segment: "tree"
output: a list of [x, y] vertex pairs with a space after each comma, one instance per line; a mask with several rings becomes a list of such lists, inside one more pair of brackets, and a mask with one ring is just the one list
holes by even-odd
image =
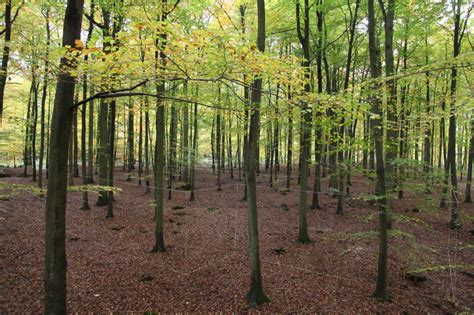
[[[49, 170], [48, 191], [46, 203], [45, 224], [45, 271], [44, 278], [45, 314], [66, 314], [66, 272], [67, 266], [65, 244], [65, 225], [67, 186], [67, 173], [68, 147], [70, 139], [72, 126], [75, 80], [71, 73], [76, 66], [72, 58], [77, 50], [71, 48], [66, 56], [62, 57], [60, 63], [62, 71], [58, 73], [51, 130]], [[80, 0], [68, 0], [64, 18], [63, 37], [62, 46], [75, 47], [77, 42], [80, 38], [83, 6], [84, 2]]]
[[[392, 193], [395, 189], [395, 176], [394, 161], [397, 156], [397, 149], [398, 133], [397, 129], [396, 94], [397, 96], [395, 80], [391, 77], [394, 73], [393, 33], [395, 13], [395, 0], [389, 0], [385, 8], [384, 0], [379, 0], [380, 7], [382, 11], [384, 22], [385, 41], [384, 45], [385, 49], [385, 75], [389, 78], [387, 82], [388, 93], [387, 106], [387, 122], [385, 160], [386, 166], [386, 175], [389, 185], [389, 192]], [[388, 227], [391, 228], [391, 217], [392, 205], [391, 198], [387, 198], [387, 213]]]
[[18, 6], [15, 12], [12, 17], [12, 10], [13, 6], [12, 4], [12, 0], [6, 0], [5, 6], [4, 19], [5, 27], [0, 34], [4, 33], [4, 44], [2, 56], [2, 61], [0, 71], [0, 126], [2, 125], [2, 121], [4, 106], [4, 95], [6, 83], [8, 75], [8, 66], [10, 54], [10, 43], [12, 30], [12, 26], [14, 22], [18, 15], [20, 9], [23, 4], [23, 2]]
[[[155, 244], [151, 252], [165, 252], [165, 248], [163, 232], [164, 225], [163, 218], [163, 188], [165, 160], [164, 159], [165, 135], [165, 104], [162, 97], [164, 96], [165, 88], [165, 82], [162, 80], [157, 80], [156, 87], [156, 93], [157, 97], [156, 104], [156, 136], [155, 159], [155, 233]], [[166, 66], [166, 56], [163, 50], [166, 44], [166, 33], [158, 34], [159, 35], [155, 41], [155, 55], [156, 69], [162, 71], [163, 71]], [[167, 10], [167, 0], [161, 0], [161, 10], [159, 19], [162, 23], [166, 23], [168, 13]], [[170, 178], [173, 174], [169, 174]]]
[[[251, 115], [248, 139], [248, 151], [245, 157], [247, 159], [245, 163], [246, 171], [245, 175], [247, 188], [248, 223], [249, 233], [249, 251], [251, 270], [251, 278], [250, 289], [247, 295], [247, 300], [251, 309], [255, 306], [269, 301], [263, 290], [260, 262], [258, 230], [257, 192], [256, 183], [256, 169], [258, 132], [260, 121], [260, 114], [259, 107], [261, 100], [262, 78], [255, 75], [251, 88], [251, 100], [250, 109]], [[257, 4], [258, 16], [257, 21], [258, 25], [257, 36], [257, 47], [260, 52], [264, 52], [265, 48], [265, 0], [257, 0]]]
[[[383, 114], [380, 107], [380, 100], [378, 96], [373, 94], [371, 97], [373, 120], [372, 130], [375, 143], [377, 182], [377, 198], [379, 217], [379, 247], [378, 270], [376, 286], [373, 297], [385, 300], [389, 298], [387, 281], [388, 271], [388, 220], [386, 200], [386, 186], [385, 169], [383, 151], [383, 135], [382, 124]], [[376, 38], [376, 29], [374, 7], [374, 0], [368, 0], [368, 22], [370, 70], [372, 79], [376, 79], [380, 77], [379, 59], [379, 50]]]
[[[307, 195], [308, 185], [307, 187], [310, 154], [311, 132], [311, 112], [306, 101], [303, 101], [301, 107], [301, 116], [303, 120], [301, 136], [302, 138], [300, 142], [302, 147], [301, 149], [300, 168], [300, 186], [299, 209], [299, 232], [298, 241], [301, 243], [309, 243], [310, 241], [307, 231]], [[300, 20], [300, 4], [297, 0], [296, 7], [296, 12], [297, 32], [299, 40], [303, 50], [303, 59], [302, 66], [304, 70], [305, 81], [304, 86], [304, 93], [311, 93], [310, 82], [310, 73], [309, 67], [310, 63], [309, 46], [309, 0], [304, 0], [304, 6], [303, 10], [304, 14], [304, 19], [303, 32], [301, 31]]]

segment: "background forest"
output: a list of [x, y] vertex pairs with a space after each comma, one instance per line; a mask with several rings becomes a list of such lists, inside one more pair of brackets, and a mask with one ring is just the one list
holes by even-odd
[[69, 311], [239, 311], [256, 308], [269, 312], [468, 312], [474, 310], [473, 263], [474, 208], [472, 198], [474, 136], [472, 4], [468, 1], [374, 0], [198, 0], [97, 0], [37, 1], [7, 0], [1, 2], [0, 143], [0, 193], [1, 281], [0, 312], [24, 311], [60, 314]]

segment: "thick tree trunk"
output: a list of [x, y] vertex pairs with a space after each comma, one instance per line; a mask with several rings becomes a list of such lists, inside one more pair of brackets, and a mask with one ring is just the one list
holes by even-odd
[[[163, 230], [163, 210], [164, 206], [163, 190], [165, 160], [164, 156], [165, 140], [165, 107], [162, 99], [157, 99], [156, 120], [156, 136], [155, 159], [155, 204], [156, 202], [155, 211], [155, 245], [151, 252], [164, 252], [165, 250]], [[165, 88], [164, 82], [157, 85], [157, 96], [163, 95]]]
[[[45, 314], [66, 314], [66, 270], [67, 266], [65, 245], [66, 219], [67, 173], [68, 145], [70, 141], [73, 111], [74, 89], [75, 81], [67, 71], [58, 73], [51, 130], [49, 170], [48, 191], [46, 203], [45, 224], [45, 264], [44, 285], [45, 303], [44, 308]], [[83, 4], [83, 0], [68, 0], [64, 22], [62, 46], [74, 47], [74, 41], [80, 38]], [[74, 63], [68, 66], [68, 58], [64, 57], [60, 63], [63, 68], [74, 67]]]

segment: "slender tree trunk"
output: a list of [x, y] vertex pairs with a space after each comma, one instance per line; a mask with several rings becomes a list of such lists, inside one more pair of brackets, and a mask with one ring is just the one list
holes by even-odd
[[10, 44], [12, 28], [12, 0], [6, 0], [5, 4], [4, 21], [4, 27], [5, 33], [3, 50], [2, 57], [2, 61], [0, 71], [0, 127], [2, 124], [3, 113], [4, 105], [4, 93], [7, 79], [8, 75], [8, 67], [10, 52]]
[[138, 184], [142, 186], [143, 166], [143, 115], [143, 99], [140, 100], [139, 122], [139, 130], [138, 151]]
[[[303, 101], [301, 109], [302, 127], [301, 151], [300, 182], [299, 207], [299, 232], [298, 241], [303, 244], [311, 242], [310, 241], [307, 230], [307, 196], [308, 184], [307, 186], [310, 156], [311, 126], [311, 111], [306, 101]], [[297, 27], [298, 37], [303, 50], [304, 58], [302, 65], [305, 72], [305, 76], [304, 93], [311, 93], [310, 82], [310, 75], [309, 34], [309, 0], [304, 0], [304, 21], [303, 32], [301, 31], [300, 22], [300, 5], [298, 0], [296, 6]]]
[[[251, 278], [250, 289], [247, 295], [247, 300], [251, 309], [270, 300], [264, 295], [260, 264], [259, 249], [257, 204], [256, 171], [258, 133], [260, 119], [259, 114], [259, 107], [261, 100], [262, 79], [258, 78], [253, 81], [252, 87], [251, 106], [251, 115], [250, 128], [248, 140], [248, 151], [246, 156], [247, 160], [245, 163], [246, 169], [246, 176], [248, 199], [247, 203], [248, 209], [249, 247], [249, 251], [251, 270]], [[257, 45], [258, 49], [263, 52], [265, 48], [265, 7], [264, 0], [257, 0], [258, 16]]]
[[[74, 150], [74, 142], [73, 144], [74, 138], [74, 118], [77, 114], [77, 108], [74, 108], [73, 113], [73, 125], [71, 131], [72, 133], [70, 138], [69, 147], [68, 166], [69, 170], [68, 183], [69, 187], [74, 185], [74, 166], [73, 162]], [[74, 101], [75, 103], [77, 100], [77, 94]]]
[[215, 110], [213, 113], [213, 117], [211, 129], [211, 145], [212, 163], [212, 173], [215, 174], [215, 160], [216, 155], [215, 142], [216, 142], [215, 137], [216, 139], [215, 130]]
[[[164, 152], [165, 148], [165, 105], [163, 101], [160, 97], [165, 93], [165, 81], [159, 81], [156, 85], [157, 102], [156, 105], [156, 136], [155, 159], [155, 244], [151, 252], [162, 252], [166, 251], [164, 240], [164, 220], [163, 216], [164, 200], [163, 196], [164, 180], [165, 156]], [[160, 71], [164, 71], [166, 67], [166, 56], [162, 49], [166, 42], [166, 34], [160, 34], [160, 37], [163, 42], [161, 44], [159, 39], [155, 39], [155, 62]], [[161, 0], [161, 22], [166, 24], [167, 13], [165, 12], [167, 4], [167, 0]]]
[[145, 159], [145, 175], [146, 189], [146, 193], [150, 193], [150, 183], [149, 176], [150, 178], [149, 169], [150, 162], [149, 159], [149, 152], [150, 130], [149, 109], [148, 98], [145, 98], [145, 145], [144, 149]]
[[[322, 140], [322, 127], [320, 121], [316, 121], [315, 124], [315, 175], [313, 186], [313, 191], [311, 209], [320, 209], [319, 198], [321, 183], [321, 178]], [[317, 81], [317, 90], [318, 94], [323, 94], [323, 80], [322, 67], [323, 33], [323, 26], [324, 18], [321, 6], [323, 1], [321, 0], [317, 0], [316, 4], [317, 8], [316, 7], [318, 37], [317, 44], [317, 54], [316, 59], [317, 67], [316, 71]], [[318, 116], [317, 112], [315, 116]]]
[[33, 92], [33, 84], [34, 82], [31, 83], [28, 99], [27, 111], [25, 127], [25, 132], [23, 156], [23, 177], [27, 177], [28, 175], [28, 167], [30, 164], [30, 127], [31, 121], [30, 123], [31, 117], [32, 100]]
[[[388, 93], [387, 106], [387, 119], [386, 142], [386, 146], [385, 150], [386, 160], [385, 170], [388, 183], [387, 187], [389, 193], [395, 192], [396, 186], [396, 181], [397, 181], [395, 168], [393, 163], [397, 157], [397, 146], [398, 140], [396, 102], [396, 83], [394, 79], [389, 79], [387, 82]], [[379, 0], [384, 19], [385, 43], [385, 73], [386, 77], [391, 77], [394, 73], [393, 31], [393, 27], [395, 14], [395, 0], [388, 0], [386, 9], [382, 0]], [[391, 229], [392, 223], [392, 214], [393, 203], [392, 198], [387, 198], [387, 212], [388, 228]]]
[[[98, 125], [99, 136], [98, 153], [98, 158], [99, 170], [98, 174], [99, 178], [99, 185], [104, 186], [108, 184], [107, 180], [108, 174], [108, 161], [107, 161], [109, 140], [108, 125], [108, 115], [109, 109], [107, 108], [111, 105], [107, 102], [102, 100], [100, 106], [99, 110]], [[101, 190], [98, 197], [97, 206], [104, 206], [108, 204], [108, 196], [107, 191]]]
[[191, 182], [191, 188], [190, 201], [195, 201], [195, 169], [197, 152], [198, 130], [198, 106], [196, 102], [194, 105], [194, 118], [193, 129], [194, 127], [193, 136], [192, 148], [191, 159], [191, 168], [190, 172]]
[[[292, 106], [288, 104], [288, 124], [287, 145], [287, 160], [286, 164], [287, 168], [286, 173], [287, 177], [286, 182], [286, 189], [289, 190], [290, 188], [292, 172], [292, 165], [293, 143], [293, 117]], [[288, 87], [288, 100], [291, 100], [291, 96], [290, 87]]]
[[113, 192], [111, 189], [114, 185], [114, 177], [115, 155], [115, 130], [116, 108], [116, 101], [113, 99], [109, 105], [109, 135], [108, 156], [109, 162], [107, 183], [108, 182], [109, 189], [108, 194], [108, 202], [107, 206], [108, 206], [106, 218], [110, 218], [114, 217], [113, 208], [113, 200], [114, 202]]
[[[88, 105], [89, 106], [88, 129], [88, 156], [87, 175], [88, 181], [86, 181], [90, 184], [94, 184], [94, 102], [91, 100]], [[93, 88], [91, 84], [90, 86], [90, 93], [92, 94], [93, 92]]]
[[[37, 158], [36, 149], [37, 122], [38, 118], [38, 93], [39, 83], [40, 82], [36, 83], [36, 76], [34, 73], [33, 78], [33, 100], [32, 104], [33, 108], [33, 119], [31, 139], [32, 161], [32, 181], [35, 182], [37, 181], [37, 173], [36, 162]], [[32, 70], [35, 71], [37, 70]]]
[[78, 126], [77, 118], [78, 114], [77, 109], [76, 111], [73, 120], [73, 171], [73, 176], [75, 177], [79, 177], [78, 157], [79, 155]]
[[[388, 219], [386, 203], [385, 166], [384, 167], [383, 144], [382, 113], [380, 106], [380, 99], [375, 95], [371, 96], [373, 118], [372, 120], [373, 126], [372, 130], [375, 143], [376, 164], [377, 178], [377, 188], [376, 192], [378, 196], [379, 224], [379, 247], [378, 270], [376, 287], [372, 297], [385, 300], [389, 300], [388, 285]], [[372, 79], [376, 79], [380, 76], [378, 47], [376, 38], [374, 4], [374, 0], [368, 0], [368, 22], [369, 44], [370, 70]], [[375, 90], [381, 87], [377, 85], [373, 87]]]
[[134, 111], [133, 104], [130, 96], [129, 100], [128, 121], [128, 128], [127, 141], [128, 147], [127, 152], [128, 150], [127, 170], [128, 174], [127, 177], [127, 181], [131, 181], [132, 180], [131, 176], [131, 172], [135, 169], [135, 165], [134, 144]]
[[[81, 131], [81, 161], [82, 183], [83, 185], [87, 185], [88, 183], [86, 164], [86, 152], [87, 148], [86, 137], [86, 114], [87, 104], [84, 104], [82, 110], [81, 109], [82, 114], [81, 125], [82, 130]], [[84, 190], [83, 195], [83, 201], [82, 210], [89, 210], [90, 208], [88, 198], [88, 194], [87, 190]], [[87, 99], [87, 75], [84, 75], [83, 88], [83, 99]]]
[[[451, 204], [451, 214], [450, 225], [451, 229], [456, 229], [460, 227], [458, 215], [458, 194], [456, 156], [456, 103], [457, 81], [457, 69], [454, 65], [451, 70], [450, 101], [449, 133], [448, 138], [448, 154], [449, 172], [451, 180], [451, 193], [452, 197]], [[461, 1], [453, 3], [454, 19], [454, 30], [453, 57], [455, 58], [459, 55], [461, 47], [461, 38], [462, 38], [460, 26], [461, 5]]]
[[472, 175], [473, 171], [474, 151], [474, 117], [471, 116], [471, 135], [469, 149], [468, 163], [467, 176], [466, 190], [465, 195], [466, 195], [465, 200], [466, 203], [471, 203], [472, 201], [471, 193], [472, 187]]
[[44, 69], [45, 73], [43, 77], [43, 86], [41, 103], [40, 134], [40, 149], [39, 156], [38, 179], [38, 186], [41, 190], [43, 187], [43, 163], [44, 159], [45, 139], [45, 125], [46, 123], [45, 118], [45, 114], [48, 85], [49, 59], [49, 48], [51, 36], [49, 21], [49, 8], [46, 8], [44, 16], [46, 23], [46, 30], [47, 38], [45, 52], [45, 65]]
[[175, 106], [171, 103], [170, 113], [169, 136], [169, 140], [168, 163], [168, 200], [171, 200], [172, 196], [172, 183], [175, 178], [176, 171], [177, 167], [176, 168], [177, 161], [176, 157], [177, 135], [177, 111]]
[[[219, 108], [217, 111], [216, 122], [216, 150], [217, 162], [216, 160], [217, 168], [217, 191], [221, 191], [222, 190], [221, 185], [221, 170], [222, 166], [221, 161], [222, 156], [221, 153], [221, 116]], [[219, 86], [218, 95], [218, 104], [220, 101], [220, 88]]]
[[[182, 138], [182, 148], [183, 146], [182, 154], [183, 156], [181, 161], [182, 165], [182, 170], [181, 174], [182, 180], [187, 184], [189, 184], [189, 159], [190, 155], [189, 144], [189, 107], [186, 102], [183, 106], [183, 124], [182, 129], [183, 127]], [[186, 83], [184, 88], [185, 94], [187, 94], [188, 88]]]

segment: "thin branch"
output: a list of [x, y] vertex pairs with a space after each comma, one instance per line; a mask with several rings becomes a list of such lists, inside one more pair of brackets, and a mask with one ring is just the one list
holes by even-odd
[[86, 13], [83, 13], [86, 18], [93, 24], [100, 28], [100, 29], [104, 29], [105, 27], [105, 25], [100, 23], [96, 21], [93, 17]]
[[100, 92], [85, 99], [84, 99], [77, 103], [72, 106], [76, 107], [95, 99], [100, 98], [106, 98], [115, 97], [110, 95], [115, 95], [119, 94], [123, 92], [132, 91], [141, 86], [145, 85], [145, 84], [150, 81], [147, 79], [131, 87], [122, 89]]

